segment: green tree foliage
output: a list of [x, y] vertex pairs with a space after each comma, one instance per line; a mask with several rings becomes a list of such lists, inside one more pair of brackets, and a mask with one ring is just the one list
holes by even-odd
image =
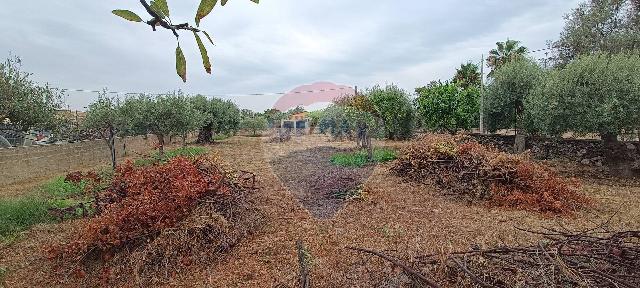
[[[155, 31], [159, 27], [171, 31], [178, 41], [176, 52], [176, 70], [179, 77], [185, 82], [187, 81], [186, 70], [186, 60], [179, 42], [179, 31], [188, 31], [192, 33], [196, 42], [202, 58], [203, 66], [206, 72], [211, 74], [211, 62], [208, 53], [201, 36], [202, 34], [214, 46], [213, 40], [207, 32], [199, 28], [201, 20], [212, 12], [217, 3], [217, 0], [201, 0], [195, 16], [195, 20], [196, 28], [187, 23], [175, 24], [172, 21], [169, 8], [166, 0], [153, 0], [149, 3], [145, 0], [140, 0], [141, 5], [145, 8], [146, 12], [151, 16], [151, 20], [145, 21], [138, 15], [132, 11], [119, 9], [111, 11], [113, 14], [129, 21], [141, 23], [148, 25]], [[222, 0], [220, 5], [224, 6], [228, 1]], [[260, 0], [250, 0], [257, 4]]]
[[481, 76], [478, 65], [471, 62], [465, 64], [461, 64], [460, 68], [456, 69], [456, 73], [453, 80], [456, 84], [464, 89], [471, 87], [480, 87], [481, 83]]
[[228, 100], [223, 100], [216, 98], [208, 99], [200, 94], [192, 99], [194, 107], [204, 115], [204, 120], [199, 132], [198, 139], [198, 143], [204, 144], [213, 142], [213, 134], [229, 134], [237, 132], [240, 127], [241, 115], [240, 109], [232, 102]]
[[531, 101], [535, 105], [541, 106], [536, 113], [546, 120], [542, 128], [550, 134], [559, 134], [563, 132], [590, 133], [599, 133], [605, 141], [615, 141], [617, 136], [637, 129], [640, 121], [640, 56], [632, 53], [624, 53], [615, 55], [601, 54], [583, 56], [569, 63], [565, 68], [551, 73], [546, 84], [535, 100]]
[[143, 133], [150, 133], [156, 135], [158, 142], [160, 155], [164, 152], [165, 137], [175, 135], [183, 136], [201, 126], [205, 118], [205, 114], [197, 110], [189, 98], [179, 93], [175, 93], [168, 95], [163, 95], [153, 98], [146, 95], [140, 95], [136, 97], [126, 99], [123, 105], [128, 113], [133, 113], [135, 114], [125, 116], [131, 121], [133, 130]]
[[480, 91], [478, 87], [470, 86], [465, 89], [455, 83], [446, 83], [436, 82], [425, 87], [417, 88], [415, 92], [419, 95], [416, 100], [417, 112], [425, 128], [437, 131], [445, 131], [453, 134], [459, 130], [468, 130], [477, 125], [479, 116], [479, 107]]
[[487, 87], [485, 97], [485, 111], [487, 120], [487, 124], [489, 131], [494, 131], [501, 129], [518, 128], [518, 123], [522, 123], [524, 116], [524, 104], [527, 98], [534, 93], [537, 86], [541, 84], [544, 79], [544, 70], [532, 60], [525, 58], [521, 58], [503, 65], [500, 69], [496, 70], [493, 76], [493, 80]]
[[640, 1], [632, 0], [590, 0], [582, 3], [569, 14], [565, 16], [566, 21], [564, 29], [559, 40], [553, 43], [555, 50], [555, 60], [559, 66], [563, 66], [579, 56], [596, 52], [615, 53], [633, 51], [640, 48]]
[[60, 108], [62, 97], [62, 92], [47, 86], [42, 86], [36, 83], [30, 78], [31, 74], [21, 71], [21, 59], [18, 57], [11, 57], [0, 64], [0, 121], [8, 118], [12, 124], [22, 131], [26, 131], [31, 128], [55, 128], [56, 120], [56, 110]]
[[341, 105], [332, 104], [324, 110], [322, 117], [319, 122], [320, 133], [324, 134], [329, 133], [334, 138], [345, 138], [351, 137], [351, 132], [354, 128], [352, 124], [346, 114], [345, 106]]
[[387, 139], [398, 140], [407, 139], [411, 137], [414, 124], [414, 111], [412, 103], [408, 93], [395, 85], [388, 85], [385, 87], [375, 86], [366, 90], [366, 97], [373, 107], [373, 115], [381, 119], [384, 124], [385, 135]]
[[84, 128], [88, 130], [97, 132], [106, 141], [110, 151], [110, 156], [112, 164], [112, 168], [116, 168], [115, 141], [115, 136], [125, 134], [130, 131], [131, 123], [128, 117], [122, 113], [126, 110], [121, 110], [120, 104], [117, 98], [109, 98], [104, 92], [99, 95], [98, 100], [89, 105], [85, 119], [83, 123]]
[[267, 121], [270, 128], [280, 125], [280, 120], [286, 118], [286, 114], [281, 111], [277, 109], [273, 108], [272, 109], [268, 109], [266, 110], [262, 113]]
[[241, 123], [241, 126], [244, 130], [251, 131], [253, 136], [257, 136], [258, 132], [266, 130], [268, 127], [267, 121], [264, 117], [260, 116], [256, 116], [258, 117], [252, 117], [243, 119]]
[[319, 125], [321, 120], [323, 117], [324, 113], [324, 109], [320, 110], [318, 110], [309, 112], [307, 116], [308, 116], [309, 121], [309, 125], [311, 129], [311, 133], [313, 133], [313, 129]]
[[506, 64], [515, 60], [518, 60], [524, 57], [529, 50], [525, 47], [520, 45], [520, 41], [512, 40], [508, 39], [504, 42], [496, 42], [497, 48], [490, 50], [489, 55], [487, 59], [487, 66], [493, 70], [487, 75], [493, 78], [493, 74], [502, 66]]

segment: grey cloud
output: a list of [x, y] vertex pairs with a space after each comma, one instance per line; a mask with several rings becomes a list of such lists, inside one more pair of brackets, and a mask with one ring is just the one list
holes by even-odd
[[[111, 90], [158, 93], [180, 89], [189, 93], [216, 94], [237, 94], [261, 92], [285, 92], [297, 86], [325, 80], [348, 85], [370, 86], [380, 82], [393, 82], [408, 90], [436, 79], [450, 77], [459, 64], [470, 59], [477, 60], [498, 42], [508, 37], [520, 40], [531, 48], [543, 47], [546, 40], [555, 39], [562, 28], [562, 16], [577, 5], [577, 1], [531, 0], [509, 1], [488, 0], [420, 1], [321, 1], [271, 0], [255, 5], [247, 1], [235, 0], [223, 8], [217, 7], [202, 25], [211, 32], [217, 44], [209, 50], [214, 66], [213, 76], [204, 73], [193, 39], [187, 33], [180, 39], [188, 61], [188, 82], [184, 85], [175, 74], [173, 58], [175, 39], [166, 31], [151, 32], [148, 26], [125, 22], [110, 14], [111, 9], [122, 8], [142, 11], [136, 1], [54, 1], [32, 0], [28, 1], [5, 1], [0, 12], [0, 25], [5, 28], [0, 31], [0, 55], [17, 54], [23, 58], [25, 71], [33, 72], [38, 80], [58, 87], [96, 89], [107, 87]], [[191, 21], [198, 1], [168, 0], [174, 18]], [[240, 106], [262, 110], [271, 106], [276, 97], [233, 97]], [[81, 108], [97, 97], [93, 94], [71, 93], [68, 100], [73, 108]]]

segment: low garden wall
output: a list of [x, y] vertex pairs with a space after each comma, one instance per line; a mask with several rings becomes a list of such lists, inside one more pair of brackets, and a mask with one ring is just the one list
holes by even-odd
[[[105, 140], [90, 140], [73, 143], [48, 145], [44, 146], [34, 146], [0, 149], [0, 186], [6, 186], [48, 176], [64, 174], [71, 171], [103, 165], [107, 165], [111, 162], [109, 150]], [[150, 137], [146, 139], [141, 136], [136, 137], [116, 138], [116, 155], [120, 159], [126, 156], [134, 156], [149, 153], [155, 145], [155, 137]]]

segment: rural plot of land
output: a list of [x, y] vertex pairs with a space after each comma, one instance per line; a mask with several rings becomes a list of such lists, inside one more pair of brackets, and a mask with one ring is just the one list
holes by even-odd
[[[332, 216], [318, 217], [301, 200], [299, 186], [291, 187], [278, 171], [277, 163], [293, 168], [323, 165], [316, 163], [287, 163], [286, 159], [305, 159], [316, 161], [329, 154], [352, 146], [350, 142], [328, 142], [326, 137], [318, 136], [295, 137], [288, 143], [267, 143], [261, 138], [234, 137], [211, 146], [210, 150], [218, 154], [234, 169], [252, 171], [258, 176], [258, 189], [255, 200], [264, 217], [264, 225], [211, 265], [187, 267], [165, 283], [170, 286], [231, 287], [295, 287], [298, 277], [296, 241], [301, 240], [305, 245], [310, 258], [310, 274], [314, 287], [369, 287], [374, 283], [390, 279], [403, 280], [399, 271], [383, 261], [374, 259], [363, 265], [363, 256], [345, 248], [349, 246], [361, 247], [382, 251], [405, 257], [431, 253], [442, 253], [464, 250], [474, 247], [488, 247], [502, 245], [534, 244], [541, 237], [513, 228], [518, 227], [538, 228], [542, 226], [555, 227], [560, 224], [569, 229], [588, 229], [613, 215], [612, 228], [638, 229], [640, 214], [639, 188], [585, 183], [585, 192], [599, 203], [596, 210], [580, 212], [576, 217], [562, 218], [544, 217], [536, 213], [495, 208], [461, 202], [442, 196], [443, 192], [429, 185], [410, 183], [390, 173], [388, 163], [364, 169], [372, 174], [363, 183], [364, 199], [334, 202], [344, 207], [332, 206], [336, 213]], [[26, 287], [41, 286], [62, 281], [43, 254], [40, 248], [53, 242], [67, 242], [77, 233], [77, 221], [40, 225], [26, 233], [23, 240], [1, 249], [0, 265], [11, 271], [6, 280], [10, 287]], [[312, 155], [309, 151], [326, 151]], [[74, 286], [71, 281], [65, 285]]]

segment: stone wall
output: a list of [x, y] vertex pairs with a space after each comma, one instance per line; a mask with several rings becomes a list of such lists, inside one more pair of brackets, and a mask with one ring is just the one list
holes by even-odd
[[[527, 137], [525, 146], [534, 158], [543, 160], [552, 159], [560, 159], [574, 161], [589, 165], [595, 165], [599, 166], [603, 165], [605, 160], [613, 160], [623, 162], [640, 160], [640, 143], [637, 141], [619, 142], [617, 146], [606, 147], [601, 140], [561, 139]], [[515, 135], [479, 134], [470, 135], [475, 138], [480, 143], [494, 146], [502, 151], [512, 153], [515, 139]]]
[[[6, 186], [45, 177], [65, 174], [71, 171], [90, 168], [102, 165], [108, 165], [110, 161], [109, 150], [105, 140], [91, 140], [57, 145], [35, 146], [0, 149], [0, 186]], [[141, 136], [116, 139], [116, 153], [119, 159], [128, 156], [136, 156], [149, 153], [154, 147], [155, 137], [150, 137], [146, 139]]]

